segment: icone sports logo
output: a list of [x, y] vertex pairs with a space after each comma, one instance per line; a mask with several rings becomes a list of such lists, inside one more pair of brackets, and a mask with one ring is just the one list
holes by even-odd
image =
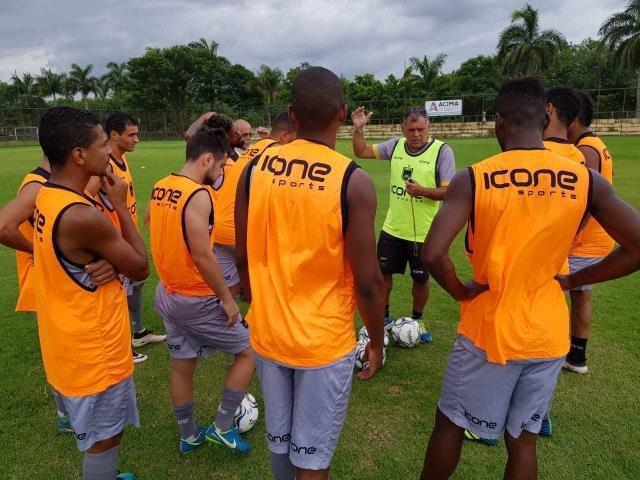
[[[317, 185], [312, 182], [323, 183], [332, 169], [331, 165], [320, 162], [315, 162], [311, 163], [302, 159], [286, 159], [277, 155], [271, 156], [266, 155], [262, 160], [260, 167], [261, 172], [267, 170], [277, 178], [273, 178], [273, 184], [280, 186], [289, 186], [298, 188], [305, 186], [311, 190], [316, 190], [321, 191], [325, 190], [325, 185]], [[307, 182], [300, 180], [309, 180]], [[292, 175], [295, 179], [291, 179]]]
[[497, 170], [492, 172], [483, 172], [483, 183], [486, 190], [494, 188], [501, 189], [512, 187], [518, 187], [517, 193], [521, 196], [538, 196], [538, 197], [559, 195], [564, 198], [577, 199], [576, 194], [567, 192], [574, 192], [578, 179], [578, 175], [573, 172], [563, 170], [555, 171], [548, 169], [542, 169], [531, 171], [525, 168], [510, 169]]
[[152, 194], [151, 196], [152, 200], [160, 201], [165, 200], [173, 205], [177, 204], [182, 195], [182, 191], [175, 189], [168, 189], [161, 187], [156, 187], [152, 190]]
[[472, 415], [465, 409], [464, 415], [469, 421], [475, 425], [476, 425], [490, 429], [494, 429], [497, 427], [497, 423], [488, 421], [489, 420], [480, 419]]

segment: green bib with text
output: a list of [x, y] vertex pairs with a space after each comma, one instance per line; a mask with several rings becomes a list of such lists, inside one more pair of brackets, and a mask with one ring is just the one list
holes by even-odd
[[434, 139], [427, 149], [420, 154], [414, 155], [408, 152], [405, 145], [406, 140], [404, 137], [398, 140], [391, 157], [390, 176], [390, 192], [389, 207], [383, 227], [384, 231], [395, 237], [410, 241], [423, 242], [428, 232], [432, 222], [440, 206], [441, 202], [422, 197], [411, 197], [406, 191], [404, 178], [408, 176], [424, 187], [431, 188], [437, 188], [437, 164], [438, 156], [444, 142]]

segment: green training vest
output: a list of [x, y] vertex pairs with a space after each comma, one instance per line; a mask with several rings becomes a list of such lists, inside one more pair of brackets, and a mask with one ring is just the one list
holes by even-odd
[[[444, 142], [434, 139], [427, 149], [419, 155], [411, 155], [405, 148], [406, 139], [402, 137], [397, 143], [391, 157], [390, 182], [390, 195], [389, 206], [383, 227], [384, 231], [395, 237], [410, 241], [423, 242], [428, 232], [432, 222], [440, 206], [441, 202], [422, 197], [412, 197], [405, 191], [405, 182], [403, 178], [403, 172], [411, 172], [411, 178], [424, 187], [431, 188], [437, 188], [437, 159]], [[415, 215], [415, 233], [411, 203], [413, 201], [413, 211]]]

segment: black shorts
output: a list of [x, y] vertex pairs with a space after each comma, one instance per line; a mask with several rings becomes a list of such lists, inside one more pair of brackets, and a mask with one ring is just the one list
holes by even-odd
[[380, 267], [383, 275], [404, 274], [408, 263], [411, 270], [411, 276], [413, 280], [420, 283], [428, 281], [429, 275], [422, 262], [421, 257], [422, 243], [418, 243], [414, 246], [414, 242], [398, 238], [389, 234], [382, 230], [378, 239], [377, 250], [377, 254]]

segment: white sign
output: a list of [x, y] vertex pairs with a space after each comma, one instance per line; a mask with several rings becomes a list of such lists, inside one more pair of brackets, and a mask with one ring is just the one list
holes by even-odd
[[425, 109], [429, 117], [444, 116], [458, 116], [462, 115], [462, 107], [463, 103], [462, 99], [455, 99], [451, 100], [443, 100], [425, 101]]

